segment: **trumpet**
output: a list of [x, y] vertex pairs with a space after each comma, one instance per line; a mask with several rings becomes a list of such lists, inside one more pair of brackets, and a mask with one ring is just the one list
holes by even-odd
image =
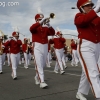
[[48, 23], [50, 21], [50, 17], [52, 20], [55, 16], [55, 14], [54, 13], [50, 13], [50, 15], [48, 19], [47, 17], [44, 21], [44, 24]]

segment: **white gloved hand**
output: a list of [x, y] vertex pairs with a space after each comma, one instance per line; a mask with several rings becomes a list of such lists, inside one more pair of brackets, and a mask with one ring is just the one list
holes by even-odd
[[100, 0], [98, 0], [97, 3], [96, 8], [95, 6], [94, 10], [97, 14], [100, 10]]
[[49, 54], [51, 51], [52, 50], [49, 50]]
[[26, 54], [28, 51], [29, 50], [26, 50]]
[[46, 26], [51, 27], [50, 23], [49, 22], [45, 24], [48, 25]]
[[40, 21], [39, 22], [42, 26], [44, 22], [45, 22], [46, 18], [44, 18]]

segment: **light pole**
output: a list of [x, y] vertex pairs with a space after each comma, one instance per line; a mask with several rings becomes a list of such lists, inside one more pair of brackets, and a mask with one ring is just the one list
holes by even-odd
[[74, 7], [71, 7], [71, 9], [77, 9], [79, 8]]

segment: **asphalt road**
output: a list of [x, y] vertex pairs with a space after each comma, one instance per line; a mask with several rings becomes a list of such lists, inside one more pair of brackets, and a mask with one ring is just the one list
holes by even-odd
[[[68, 68], [66, 69], [65, 70], [66, 73], [64, 75], [60, 75], [60, 73], [56, 74], [53, 70], [54, 70], [55, 61], [54, 60], [51, 64], [52, 67], [51, 68], [47, 68], [47, 66], [44, 70], [45, 76], [45, 81], [48, 85], [49, 87], [46, 89], [40, 89], [39, 85], [35, 85], [34, 77], [35, 75], [35, 71], [33, 61], [32, 59], [31, 64], [29, 67], [29, 69], [25, 69], [23, 66], [23, 64], [19, 65], [17, 72], [18, 78], [17, 80], [13, 80], [11, 76], [11, 68], [7, 66], [8, 65], [3, 66], [3, 74], [0, 74], [0, 100], [78, 100], [75, 98], [75, 94], [76, 95], [79, 83], [81, 74], [81, 68], [80, 63], [78, 67], [72, 67], [70, 64], [70, 62], [67, 63]], [[94, 98], [90, 90], [89, 94], [90, 95], [86, 96], [88, 100], [94, 100]]]

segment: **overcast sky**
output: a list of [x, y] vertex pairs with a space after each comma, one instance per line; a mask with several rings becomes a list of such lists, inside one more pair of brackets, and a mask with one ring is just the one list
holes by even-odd
[[[46, 18], [49, 17], [50, 13], [55, 13], [55, 17], [54, 19], [50, 19], [50, 23], [52, 27], [56, 30], [57, 27], [61, 30], [63, 34], [67, 34], [78, 35], [76, 29], [75, 25], [74, 24], [74, 17], [75, 15], [78, 11], [78, 9], [71, 9], [71, 7], [76, 7], [76, 4], [77, 0], [12, 0], [13, 3], [18, 2], [18, 5], [8, 6], [8, 2], [12, 2], [9, 0], [0, 0], [0, 30], [2, 30], [6, 35], [10, 36], [14, 30], [14, 27], [18, 26], [17, 27], [19, 28], [19, 32], [25, 35], [26, 37], [31, 38], [31, 34], [29, 30], [30, 26], [34, 23], [35, 23], [34, 17], [38, 12], [38, 8], [41, 8], [42, 13], [43, 13]], [[20, 37], [21, 39], [25, 37], [24, 36], [20, 34]], [[72, 38], [72, 36], [70, 36], [66, 35], [67, 38]], [[95, 3], [96, 3], [96, 0], [91, 0]], [[4, 3], [6, 4], [4, 7]]]

